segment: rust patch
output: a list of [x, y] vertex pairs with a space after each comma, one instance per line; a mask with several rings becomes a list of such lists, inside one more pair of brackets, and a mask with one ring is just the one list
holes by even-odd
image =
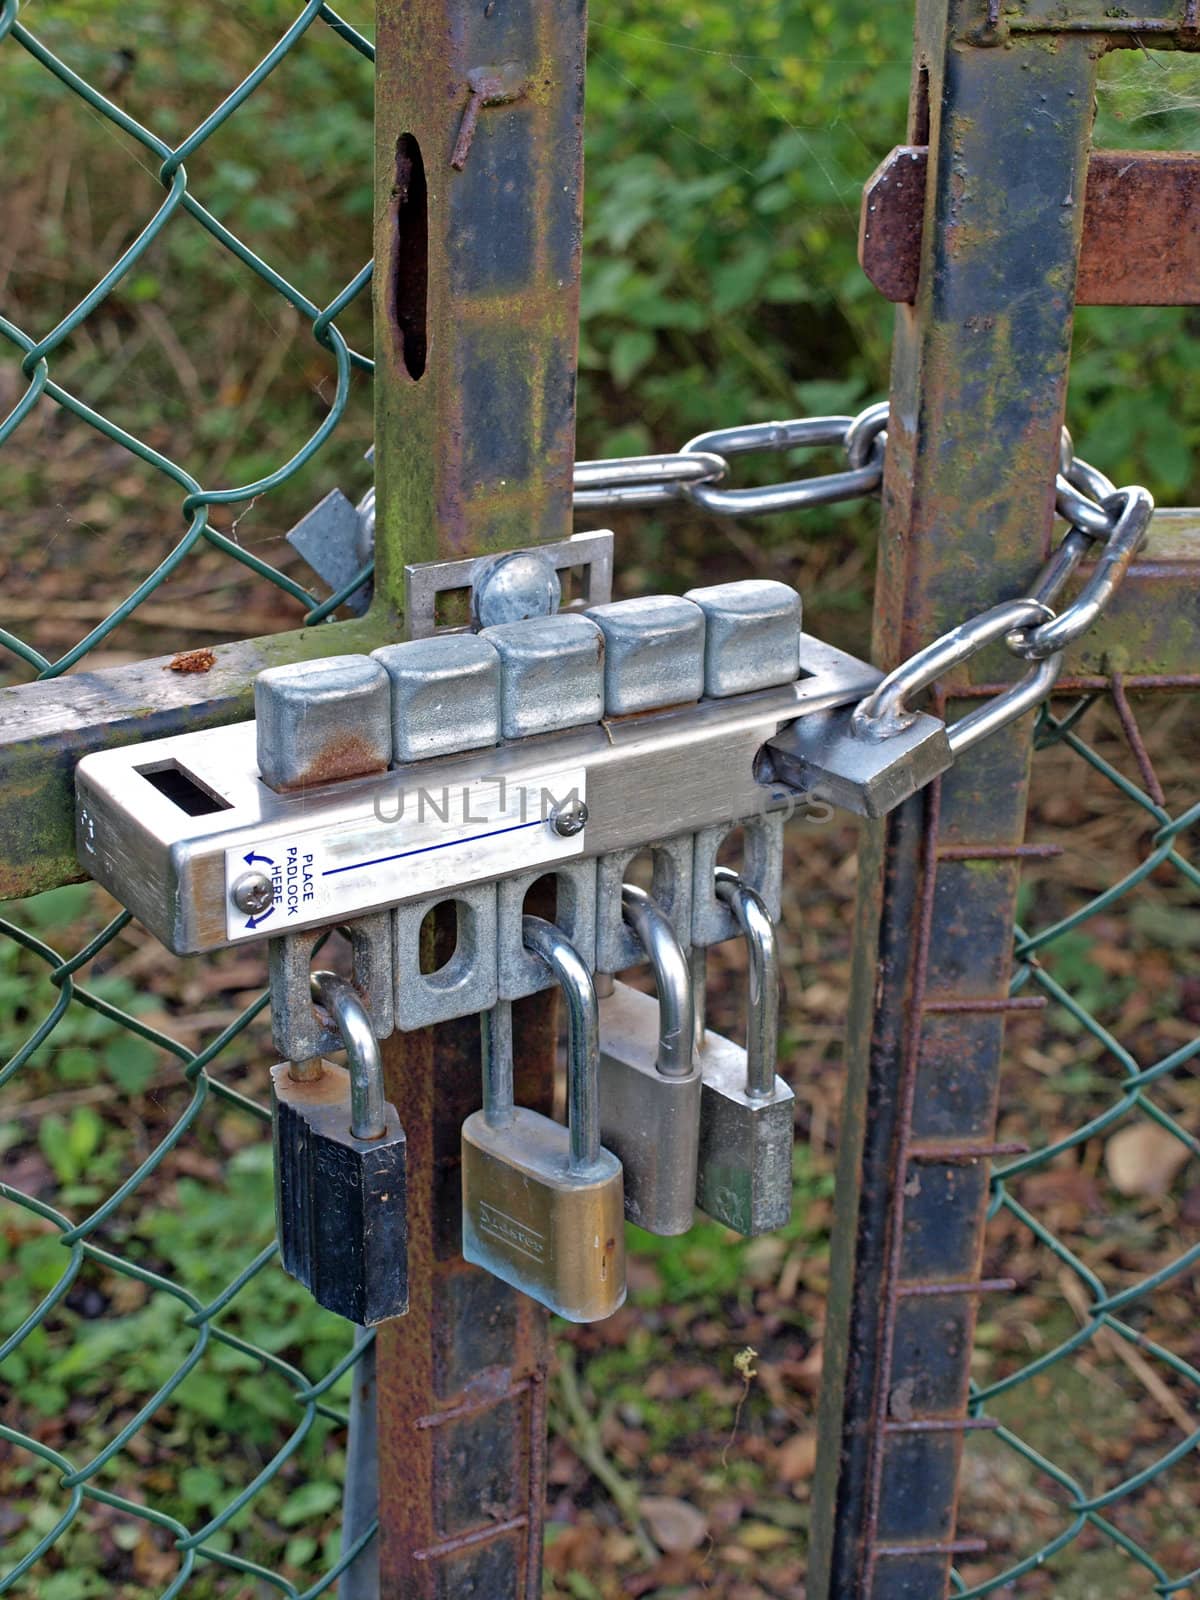
[[318, 784], [373, 775], [387, 771], [386, 763], [380, 759], [378, 750], [359, 734], [348, 733], [335, 736], [314, 752], [302, 775], [284, 787], [284, 793]]
[[208, 673], [216, 663], [216, 655], [213, 649], [205, 647], [179, 652], [165, 665], [164, 670], [187, 674]]

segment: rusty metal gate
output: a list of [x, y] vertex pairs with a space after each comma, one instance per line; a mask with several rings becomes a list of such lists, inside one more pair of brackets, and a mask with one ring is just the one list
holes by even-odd
[[[479, 1099], [477, 1029], [458, 1023], [386, 1042], [388, 1084], [411, 1147], [411, 1313], [378, 1333], [379, 1516], [342, 1547], [291, 1549], [289, 1577], [241, 1554], [237, 1529], [264, 1504], [290, 1528], [332, 1506], [318, 1485], [362, 1351], [313, 1320], [304, 1370], [276, 1354], [301, 1302], [256, 1299], [276, 1263], [269, 1243], [227, 1284], [164, 1261], [138, 1211], [162, 1202], [161, 1169], [191, 1136], [220, 1137], [260, 1205], [263, 1104], [218, 1066], [236, 1039], [257, 1036], [260, 996], [196, 1049], [104, 965], [128, 934], [129, 915], [81, 925], [72, 954], [50, 947], [33, 895], [75, 881], [72, 769], [89, 750], [246, 717], [254, 673], [279, 661], [371, 648], [396, 636], [406, 603], [404, 564], [565, 537], [572, 513], [585, 20], [582, 5], [380, 0], [375, 44], [321, 0], [310, 0], [232, 95], [174, 142], [132, 118], [70, 62], [70, 49], [3, 0], [0, 56], [82, 102], [151, 164], [165, 193], [147, 226], [62, 321], [42, 333], [0, 317], [19, 392], [0, 433], [6, 452], [50, 409], [103, 437], [109, 453], [177, 491], [186, 532], [149, 576], [56, 661], [25, 643], [15, 622], [0, 637], [37, 680], [0, 690], [0, 886], [21, 904], [3, 923], [24, 1031], [0, 1077], [19, 1084], [47, 1040], [93, 1052], [128, 1034], [175, 1061], [172, 1102], [132, 1170], [90, 1186], [87, 1135], [53, 1202], [18, 1163], [4, 1183], [9, 1315], [3, 1349], [15, 1387], [91, 1293], [126, 1310], [125, 1332], [83, 1359], [118, 1360], [125, 1342], [172, 1328], [177, 1352], [140, 1373], [142, 1389], [99, 1450], [80, 1460], [63, 1441], [54, 1384], [36, 1388], [0, 1431], [11, 1481], [44, 1498], [45, 1516], [22, 1526], [0, 1592], [52, 1595], [44, 1557], [86, 1568], [99, 1527], [122, 1526], [151, 1591], [326, 1593], [365, 1549], [385, 1598], [539, 1595], [546, 1451], [547, 1316], [457, 1256], [458, 1130]], [[1123, 915], [1149, 887], [1184, 906], [1200, 884], [1187, 847], [1196, 818], [1192, 729], [1177, 717], [1167, 771], [1153, 725], [1200, 682], [1200, 515], [1161, 513], [1115, 607], [1071, 656], [1050, 708], [1005, 730], [861, 838], [853, 981], [807, 1589], [810, 1599], [933, 1600], [953, 1594], [1052, 1593], [1072, 1564], [1115, 1551], [1123, 1584], [1082, 1592], [1173, 1595], [1200, 1584], [1196, 1498], [1200, 1355], [1193, 1331], [1155, 1310], [1200, 1258], [1180, 1213], [1147, 1271], [1106, 1270], [1091, 1232], [1065, 1239], [1039, 1211], [1037, 1183], [1122, 1119], [1149, 1121], [1194, 1158], [1200, 1150], [1190, 1070], [1200, 1039], [1185, 1006], [1166, 1049], [1116, 1037], [1078, 967], [1078, 940], [1095, 917]], [[1196, 158], [1091, 155], [1097, 65], [1108, 49], [1200, 49], [1196, 0], [1150, 0], [1134, 14], [1091, 0], [920, 0], [907, 146], [871, 180], [864, 207], [863, 267], [897, 309], [875, 619], [875, 660], [890, 667], [967, 615], [1027, 591], [1050, 542], [1075, 304], [1200, 304], [1200, 176]], [[300, 316], [328, 386], [321, 420], [249, 484], [206, 487], [157, 435], [142, 437], [75, 389], [68, 342], [168, 229], [194, 228]], [[310, 298], [209, 211], [186, 165], [319, 30], [376, 86], [375, 259], [323, 304]], [[221, 515], [295, 479], [347, 415], [373, 370], [377, 560], [322, 603], [220, 526]], [[188, 560], [234, 560], [297, 604], [297, 629], [182, 659], [72, 671]], [[1100, 1480], [1023, 1435], [1009, 1397], [1050, 1392], [1077, 1359], [1117, 1351], [1172, 1422], [1136, 1444], [1124, 1474]], [[181, 1404], [218, 1431], [234, 1388], [258, 1385], [282, 1434], [253, 1439], [243, 1483], [183, 1521], [168, 1487], [125, 1472], [148, 1431], [170, 1428]], [[980, 1297], [1012, 1292], [1020, 1237], [1053, 1260], [1077, 1325], [1050, 1335], [1026, 1364], [972, 1369]], [[1086, 894], [1053, 875], [1061, 846], [1026, 837], [1040, 771], [1055, 793], [1111, 793], [1140, 842], [1137, 866], [1118, 875], [1091, 861]], [[1021, 1104], [1004, 1038], [1057, 1014], [1098, 1060], [1072, 1133], [1048, 1143]], [[1014, 1493], [1042, 1496], [1046, 1537], [958, 1499], [976, 1441], [1018, 1462]], [[555, 1019], [537, 1000], [517, 1005], [521, 1102], [548, 1103]], [[373, 282], [376, 361], [361, 355], [343, 329]], [[994, 692], [994, 660], [983, 673], [940, 684], [939, 704]], [[371, 575], [375, 596], [365, 617], [329, 621]]]

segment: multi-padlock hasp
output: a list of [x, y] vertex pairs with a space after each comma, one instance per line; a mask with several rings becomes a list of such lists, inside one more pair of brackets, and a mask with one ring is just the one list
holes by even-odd
[[[859, 702], [881, 679], [877, 670], [807, 635], [799, 635], [799, 677], [748, 693], [732, 693], [719, 677], [712, 686], [725, 697], [508, 740], [467, 752], [402, 762], [362, 777], [325, 781], [308, 761], [309, 780], [299, 788], [273, 789], [261, 778], [254, 723], [244, 723], [91, 754], [77, 768], [77, 845], [82, 865], [175, 953], [186, 954], [338, 922], [575, 859], [598, 856], [749, 817], [794, 802], [794, 793], [765, 773], [760, 752], [788, 724]], [[377, 677], [351, 686], [360, 699], [379, 694], [378, 681], [398, 682], [399, 667], [383, 650]], [[586, 825], [568, 832], [557, 825], [563, 804], [585, 811]], [[510, 711], [513, 727], [528, 725], [519, 681], [514, 678]], [[585, 631], [598, 658], [603, 655], [603, 620]], [[336, 715], [329, 723], [330, 771], [336, 771]], [[302, 753], [284, 750], [289, 775]]]

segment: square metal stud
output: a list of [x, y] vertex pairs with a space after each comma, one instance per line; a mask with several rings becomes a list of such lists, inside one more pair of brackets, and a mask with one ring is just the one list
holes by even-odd
[[397, 764], [491, 746], [500, 741], [500, 657], [492, 643], [475, 634], [459, 633], [431, 636], [381, 647], [371, 657], [386, 670], [391, 686], [392, 760]]
[[676, 596], [642, 596], [588, 609], [588, 614], [602, 629], [605, 642], [604, 688], [606, 716], [615, 716], [698, 701], [704, 690], [705, 616], [693, 601]]
[[604, 644], [600, 627], [586, 615], [575, 613], [560, 614], [501, 624], [483, 630], [480, 637], [494, 644], [502, 663], [501, 725], [504, 738], [518, 738], [598, 721], [603, 714]]
[[747, 580], [689, 590], [684, 597], [700, 606], [706, 617], [705, 695], [720, 698], [792, 682], [798, 676], [802, 611], [800, 595], [786, 584], [772, 580]]
[[264, 669], [255, 680], [254, 695], [258, 761], [262, 781], [274, 790], [287, 790], [386, 771], [391, 759], [391, 717], [389, 679], [383, 667], [368, 656], [346, 655]]

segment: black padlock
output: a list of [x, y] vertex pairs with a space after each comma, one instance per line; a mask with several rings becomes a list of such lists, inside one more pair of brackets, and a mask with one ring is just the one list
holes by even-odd
[[370, 1326], [405, 1314], [408, 1309], [406, 1186], [406, 1139], [394, 1106], [384, 1100], [382, 1062], [369, 1014], [353, 985], [332, 973], [313, 974], [313, 1000], [330, 1014], [346, 1048], [349, 1070], [322, 1059], [300, 1064], [285, 1062], [271, 1068], [278, 1238], [283, 1268], [307, 1287], [319, 1304], [357, 1324]]

